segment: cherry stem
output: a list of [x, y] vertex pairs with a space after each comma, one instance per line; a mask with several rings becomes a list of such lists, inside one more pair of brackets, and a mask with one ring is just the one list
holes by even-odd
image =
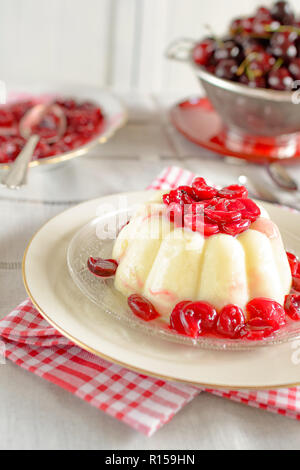
[[282, 25], [279, 26], [275, 28], [268, 25], [266, 25], [264, 29], [268, 32], [294, 32], [300, 35], [300, 28], [294, 26]]
[[277, 70], [283, 65], [284, 61], [282, 58], [278, 58], [272, 68], [272, 71], [276, 71]]
[[[237, 76], [241, 76], [245, 71], [252, 60], [256, 59], [259, 55], [260, 54], [256, 52], [252, 52], [247, 56], [246, 57], [240, 65], [237, 70], [236, 73]], [[249, 76], [248, 78], [250, 78]]]

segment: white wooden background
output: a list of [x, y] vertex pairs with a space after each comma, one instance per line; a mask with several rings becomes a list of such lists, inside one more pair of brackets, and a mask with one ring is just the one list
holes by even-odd
[[[216, 33], [222, 32], [233, 16], [252, 12], [259, 3], [270, 4], [270, 0], [74, 0], [0, 0], [0, 78], [20, 82], [24, 80], [57, 80], [91, 85], [112, 86], [125, 91], [158, 92], [168, 90], [197, 90], [197, 84], [190, 69], [185, 65], [168, 62], [164, 57], [165, 46], [176, 37], [183, 36], [198, 38], [205, 33], [204, 25], [209, 23]], [[293, 0], [292, 3], [299, 8], [299, 0]]]

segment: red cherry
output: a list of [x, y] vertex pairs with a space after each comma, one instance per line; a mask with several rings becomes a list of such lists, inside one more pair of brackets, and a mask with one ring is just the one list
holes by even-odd
[[265, 298], [255, 298], [247, 304], [246, 308], [249, 318], [248, 322], [249, 326], [259, 327], [257, 328], [272, 327], [275, 331], [285, 324], [285, 312], [282, 306], [277, 302], [273, 300]]
[[204, 66], [208, 63], [210, 58], [211, 58], [215, 48], [215, 42], [210, 39], [206, 39], [201, 42], [197, 44], [194, 48], [192, 53], [193, 59], [196, 64]]
[[51, 145], [50, 148], [50, 155], [59, 155], [63, 153], [67, 152], [70, 150], [69, 146], [65, 144], [63, 140], [61, 140]]
[[297, 274], [298, 266], [298, 258], [293, 254], [289, 252], [286, 252], [288, 260], [291, 270], [291, 272], [293, 276]]
[[271, 13], [269, 9], [265, 7], [258, 7], [258, 8], [255, 15], [256, 18], [264, 20], [272, 20], [272, 18]]
[[218, 191], [218, 196], [224, 198], [222, 197], [229, 199], [243, 198], [247, 198], [248, 196], [248, 191], [246, 187], [237, 185], [231, 185], [226, 187], [225, 187]]
[[9, 106], [9, 108], [13, 115], [15, 120], [18, 121], [19, 121], [30, 108], [34, 106], [35, 103], [31, 101], [27, 100], [29, 101], [19, 101], [14, 103]]
[[236, 34], [241, 33], [243, 31], [242, 22], [243, 20], [240, 18], [236, 18], [231, 22], [230, 29], [231, 34], [235, 35]]
[[244, 204], [244, 208], [245, 209], [241, 210], [243, 218], [249, 219], [252, 223], [253, 222], [261, 215], [261, 212], [259, 208], [256, 203], [252, 200], [247, 198], [248, 199], [239, 199], [238, 201], [243, 204]]
[[117, 261], [112, 259], [108, 259], [96, 258], [91, 257], [88, 259], [88, 263], [87, 265], [90, 272], [95, 275], [99, 277], [107, 278], [113, 276], [116, 272], [118, 265]]
[[216, 189], [208, 185], [207, 184], [204, 178], [199, 177], [194, 180], [192, 184], [193, 191], [200, 200], [207, 200], [213, 198], [218, 192]]
[[256, 53], [260, 52], [264, 52], [264, 48], [261, 43], [257, 40], [253, 38], [247, 36], [242, 38], [242, 42], [246, 56], [249, 56], [252, 52], [256, 52]]
[[230, 235], [235, 236], [245, 231], [250, 227], [251, 223], [251, 221], [246, 219], [244, 219], [237, 222], [233, 222], [224, 224], [222, 226], [222, 232], [223, 232]]
[[248, 70], [253, 71], [257, 70], [261, 70], [262, 74], [268, 73], [272, 68], [274, 65], [276, 61], [276, 59], [271, 55], [266, 52], [262, 51], [264, 52], [259, 52], [257, 56], [249, 65]]
[[260, 76], [254, 77], [250, 79], [247, 75], [244, 74], [240, 76], [239, 81], [241, 83], [251, 88], [266, 88], [267, 86], [266, 78], [262, 76]]
[[219, 226], [217, 224], [209, 223], [205, 223], [204, 226], [204, 236], [208, 237], [216, 234], [220, 232]]
[[228, 211], [236, 211], [240, 212], [245, 211], [245, 199], [231, 199], [229, 200], [223, 199], [220, 200], [224, 202]]
[[43, 158], [48, 157], [51, 150], [51, 149], [50, 145], [45, 142], [41, 139], [38, 144], [35, 150], [34, 155], [38, 158]]
[[290, 91], [292, 89], [294, 81], [293, 77], [292, 77], [287, 68], [283, 67], [280, 67], [282, 68], [275, 70], [273, 70], [269, 73], [268, 80], [269, 87], [276, 90], [286, 91]]
[[221, 211], [227, 211], [228, 209], [229, 200], [224, 199], [217, 196], [208, 201], [208, 204], [204, 207], [208, 209], [209, 210], [211, 210], [216, 211], [214, 210]]
[[293, 289], [297, 291], [298, 292], [300, 292], [300, 273], [297, 272], [293, 277], [292, 280], [292, 285]]
[[229, 39], [225, 39], [215, 50], [213, 56], [213, 61], [218, 64], [222, 63], [223, 65], [227, 64], [230, 68], [230, 62], [235, 65], [241, 62], [244, 58], [244, 54], [241, 45], [235, 40]]
[[210, 204], [210, 200], [195, 202], [191, 204], [187, 207], [187, 213], [190, 214], [201, 216], [205, 215], [204, 214], [205, 207], [206, 207]]
[[190, 204], [194, 202], [194, 200], [193, 196], [195, 196], [193, 190], [188, 186], [181, 186], [176, 189], [170, 191], [169, 196], [170, 202], [178, 203], [183, 204]]
[[241, 21], [241, 27], [243, 31], [243, 32], [248, 33], [252, 33], [253, 31], [253, 27], [255, 18], [253, 17], [246, 17], [248, 18], [243, 18]]
[[73, 149], [80, 146], [84, 144], [84, 140], [82, 137], [82, 136], [75, 132], [71, 133], [67, 132], [64, 136], [63, 139], [63, 143], [69, 147], [69, 149]]
[[237, 79], [237, 77], [236, 73], [238, 69], [238, 64], [236, 60], [232, 59], [224, 59], [219, 61], [215, 69], [215, 75], [220, 78], [233, 81]]
[[173, 316], [179, 315], [184, 307], [189, 304], [193, 302], [191, 301], [182, 301], [177, 304], [176, 305], [173, 310], [172, 313], [175, 315]]
[[1, 147], [1, 153], [5, 155], [7, 157], [7, 161], [9, 162], [15, 160], [21, 151], [25, 143], [25, 140], [20, 137], [12, 136], [6, 141], [2, 142]]
[[57, 104], [63, 108], [70, 110], [71, 110], [76, 108], [76, 102], [74, 99], [70, 99], [60, 98], [55, 101], [55, 104]]
[[260, 341], [270, 336], [274, 333], [274, 329], [270, 326], [260, 327], [253, 326], [249, 324], [245, 324], [247, 325], [241, 330], [241, 336], [246, 339], [250, 341]]
[[295, 80], [300, 80], [300, 58], [295, 58], [289, 62], [288, 70]]
[[184, 226], [195, 232], [196, 231], [200, 233], [204, 234], [204, 225], [203, 216], [195, 214], [189, 213], [184, 216]]
[[160, 316], [158, 312], [157, 312], [155, 308], [149, 300], [142, 296], [137, 294], [134, 294], [128, 297], [128, 304], [133, 313], [138, 317], [147, 322], [155, 319], [159, 317]]
[[233, 304], [229, 304], [224, 307], [221, 311], [219, 315], [217, 326], [217, 332], [225, 336], [232, 338], [236, 338], [240, 336], [242, 327], [244, 327], [245, 323], [245, 316], [241, 308]]
[[8, 110], [4, 109], [0, 109], [0, 127], [10, 127], [12, 126], [14, 122], [14, 118], [13, 113]]
[[244, 199], [228, 199], [221, 197], [217, 197], [213, 199], [212, 198], [210, 205], [206, 208], [211, 209], [218, 211], [239, 212], [244, 211], [245, 209]]
[[218, 224], [204, 220], [203, 214], [193, 214], [189, 213], [185, 215], [184, 220], [184, 226], [187, 228], [191, 229], [192, 231], [196, 231], [202, 234], [203, 236], [208, 237], [216, 234], [219, 233], [219, 228]]
[[181, 334], [196, 338], [203, 333], [212, 330], [216, 324], [218, 315], [214, 307], [210, 304], [206, 302], [197, 302], [182, 302], [175, 307], [170, 316], [170, 327]]
[[281, 25], [270, 18], [255, 18], [253, 24], [253, 33], [259, 36], [266, 37], [269, 33], [268, 29], [270, 28], [275, 29]]
[[216, 222], [221, 223], [227, 223], [240, 221], [242, 217], [241, 213], [237, 211], [225, 211], [211, 210], [207, 208], [205, 210], [205, 215], [210, 219]]
[[196, 196], [192, 187], [187, 185], [182, 185], [184, 186], [178, 186], [180, 187], [176, 188], [185, 194], [188, 194], [192, 200], [193, 199], [196, 197]]
[[216, 326], [218, 315], [216, 310], [210, 303], [202, 301], [197, 301], [188, 304], [185, 308], [185, 312], [192, 311], [196, 314], [200, 316], [202, 320], [201, 325], [202, 331], [210, 331]]
[[[81, 109], [79, 106], [72, 110], [67, 113], [68, 117], [68, 122], [69, 126], [78, 131], [82, 132], [87, 130], [86, 126], [90, 124], [94, 124], [98, 122], [100, 117], [100, 112], [99, 108], [95, 108], [92, 110]], [[94, 128], [92, 125], [91, 130]]]
[[0, 163], [9, 163], [13, 160], [11, 160], [3, 153], [2, 152], [0, 148]]
[[300, 294], [291, 294], [285, 297], [285, 305], [284, 305], [286, 313], [288, 314], [290, 318], [296, 321], [300, 320]]
[[208, 72], [212, 74], [215, 74], [216, 65], [214, 64], [210, 64], [206, 66], [205, 69]]
[[194, 338], [196, 338], [199, 336], [201, 329], [201, 318], [192, 312], [185, 313], [185, 308], [192, 302], [182, 302], [177, 304], [171, 314], [170, 319], [170, 327], [178, 333]]
[[290, 6], [289, 2], [285, 1], [279, 1], [275, 2], [271, 9], [271, 14], [273, 18], [281, 23], [281, 24], [286, 25], [292, 25], [294, 21], [295, 17], [294, 13], [291, 6]]

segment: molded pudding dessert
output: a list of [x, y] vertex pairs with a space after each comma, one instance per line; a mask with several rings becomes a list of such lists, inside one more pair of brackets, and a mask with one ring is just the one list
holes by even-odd
[[294, 291], [290, 294], [294, 275], [294, 289], [300, 276], [300, 269], [295, 255], [286, 254], [278, 227], [271, 221], [267, 211], [249, 198], [245, 187], [234, 185], [218, 190], [208, 185], [203, 178], [196, 178], [191, 186], [182, 186], [167, 193], [158, 192], [154, 199], [140, 207], [127, 224], [121, 230], [114, 244], [111, 260], [89, 260], [89, 270], [101, 277], [115, 276], [114, 284], [116, 289], [128, 298], [128, 303], [133, 313], [147, 321], [161, 317], [175, 332], [195, 337], [207, 334], [220, 335], [235, 338], [260, 339], [270, 335], [286, 324], [287, 313], [294, 320], [300, 319], [300, 296]]

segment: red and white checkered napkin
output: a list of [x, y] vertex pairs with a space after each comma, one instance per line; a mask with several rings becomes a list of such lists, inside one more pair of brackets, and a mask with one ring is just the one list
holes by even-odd
[[19, 306], [0, 322], [0, 336], [5, 345], [1, 349], [6, 357], [25, 369], [34, 373], [45, 379], [58, 385], [94, 406], [149, 436], [167, 422], [186, 404], [200, 392], [196, 388], [171, 383], [139, 374], [107, 361], [85, 351], [62, 336], [42, 318], [28, 299]]
[[[111, 363], [87, 352], [75, 345], [48, 324], [28, 300], [19, 306], [0, 322], [0, 337], [3, 342], [0, 346], [6, 357], [22, 367], [54, 383], [143, 433], [150, 436], [177, 413], [181, 408], [202, 391], [194, 387], [173, 383], [145, 376]], [[283, 389], [274, 391], [244, 392], [205, 390], [211, 393], [243, 403], [295, 418], [300, 420], [300, 388]], [[189, 184], [194, 176], [188, 171], [175, 167], [167, 167], [149, 188], [154, 189], [174, 187], [180, 184]]]

